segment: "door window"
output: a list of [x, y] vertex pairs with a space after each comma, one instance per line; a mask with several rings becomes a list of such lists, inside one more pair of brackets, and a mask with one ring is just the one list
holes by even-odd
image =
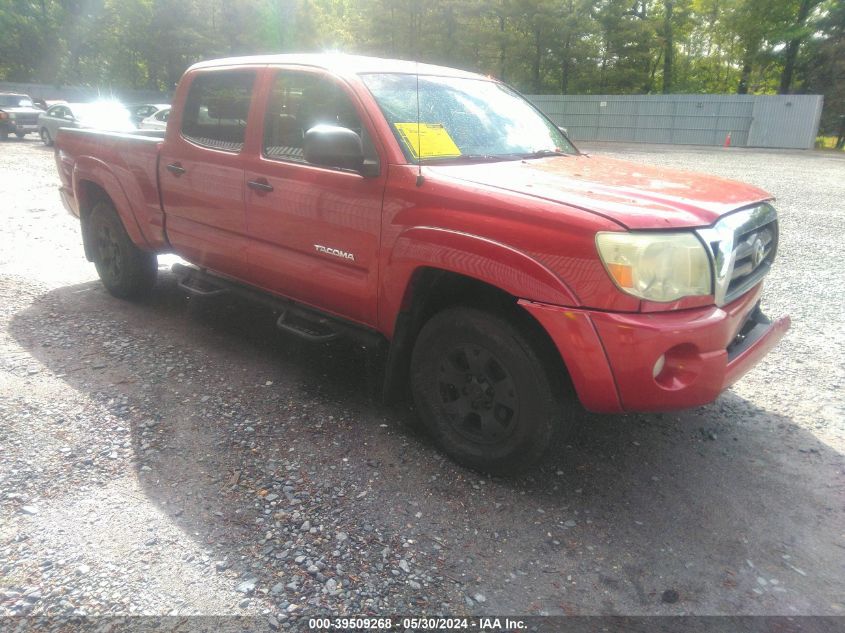
[[210, 148], [236, 152], [240, 152], [243, 148], [246, 127], [256, 73], [252, 70], [229, 70], [204, 73], [197, 76], [191, 84], [183, 112], [181, 135], [193, 143]]
[[337, 83], [328, 77], [314, 73], [291, 71], [280, 71], [273, 82], [266, 110], [263, 140], [263, 155], [268, 158], [299, 162], [305, 162], [303, 147], [305, 133], [315, 125], [322, 124], [344, 127], [355, 131], [362, 139], [365, 158], [376, 160], [377, 156], [368, 132], [362, 123], [350, 99]]

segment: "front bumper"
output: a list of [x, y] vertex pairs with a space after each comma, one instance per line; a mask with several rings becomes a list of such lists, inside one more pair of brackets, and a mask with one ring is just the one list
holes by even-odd
[[561, 354], [583, 405], [589, 410], [599, 412], [654, 411], [689, 408], [710, 402], [753, 367], [784, 336], [790, 325], [788, 316], [771, 323], [758, 309], [762, 283], [755, 288], [726, 306], [656, 313], [613, 313], [570, 309], [522, 301], [521, 305], [545, 327]]
[[25, 134], [36, 133], [39, 129], [37, 124], [19, 124], [14, 121], [6, 121], [5, 127], [9, 134]]

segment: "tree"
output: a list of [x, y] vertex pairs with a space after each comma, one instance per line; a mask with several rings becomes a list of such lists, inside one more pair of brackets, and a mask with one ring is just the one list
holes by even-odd
[[796, 14], [788, 29], [786, 34], [788, 38], [784, 51], [784, 65], [780, 82], [779, 93], [784, 94], [789, 93], [792, 84], [795, 66], [800, 46], [812, 32], [808, 20], [811, 16], [812, 11], [820, 4], [822, 0], [800, 0], [791, 4], [795, 5]]
[[815, 22], [816, 35], [806, 40], [806, 53], [802, 60], [800, 56], [796, 65], [796, 72], [803, 78], [802, 89], [808, 92], [824, 94], [825, 105], [821, 121], [821, 130], [828, 134], [836, 134], [843, 122], [841, 117], [845, 115], [845, 3], [840, 0], [829, 0], [820, 6], [820, 18]]
[[834, 126], [842, 112], [845, 0], [0, 0], [0, 79], [90, 85], [103, 89], [140, 88], [169, 91], [189, 65], [201, 59], [252, 53], [336, 50], [410, 59], [464, 68], [499, 77], [526, 92], [602, 93], [683, 92], [772, 92], [813, 91], [825, 94], [824, 126]]

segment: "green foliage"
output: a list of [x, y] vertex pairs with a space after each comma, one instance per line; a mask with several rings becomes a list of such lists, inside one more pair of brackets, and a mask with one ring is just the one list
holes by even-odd
[[845, 0], [0, 0], [0, 79], [170, 90], [188, 66], [201, 59], [254, 53], [334, 50], [404, 58], [456, 66], [496, 76], [529, 93], [763, 92], [814, 91], [827, 95], [826, 121], [845, 111], [845, 43]]

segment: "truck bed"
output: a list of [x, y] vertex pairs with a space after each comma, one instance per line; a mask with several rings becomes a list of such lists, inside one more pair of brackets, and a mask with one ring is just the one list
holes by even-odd
[[129, 234], [137, 244], [150, 250], [159, 250], [166, 247], [165, 220], [158, 189], [158, 159], [164, 131], [142, 130], [132, 133], [62, 128], [55, 141], [57, 165], [62, 182], [61, 193], [65, 205], [72, 214], [79, 217], [102, 189], [106, 192], [114, 203]]

